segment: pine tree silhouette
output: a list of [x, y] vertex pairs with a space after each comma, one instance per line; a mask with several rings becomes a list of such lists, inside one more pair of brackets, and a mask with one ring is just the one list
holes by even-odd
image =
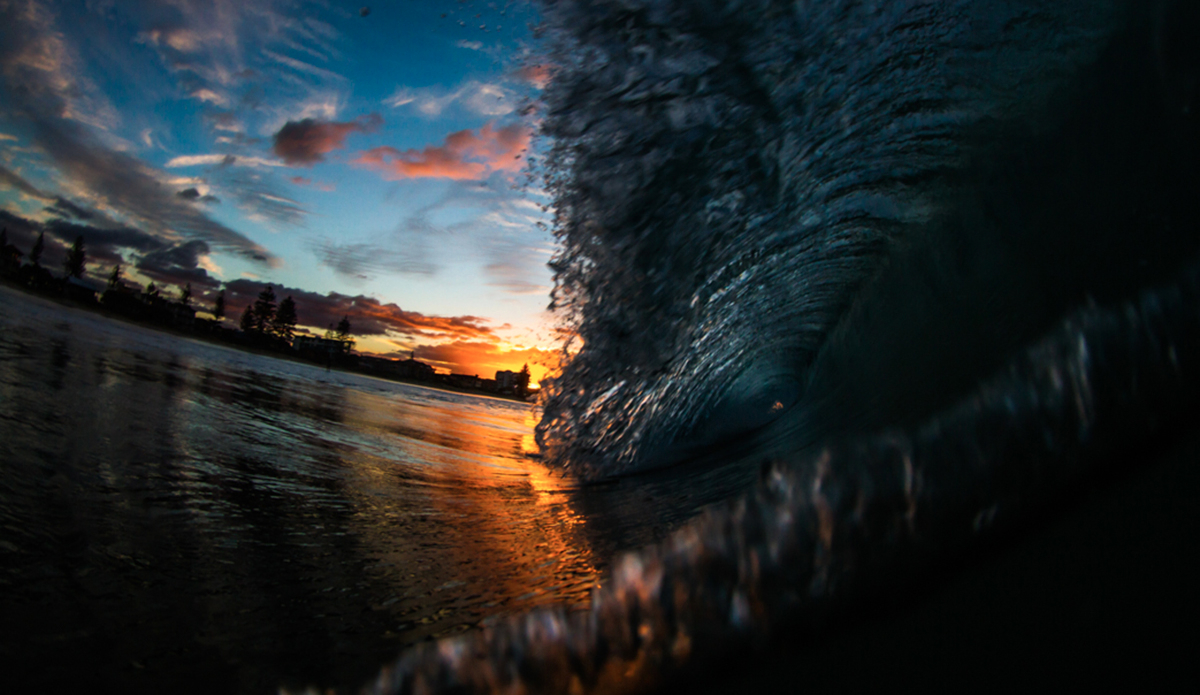
[[64, 267], [68, 277], [74, 277], [81, 280], [85, 272], [86, 260], [86, 253], [84, 247], [84, 241], [82, 235], [78, 235], [73, 245], [69, 250], [64, 261]]

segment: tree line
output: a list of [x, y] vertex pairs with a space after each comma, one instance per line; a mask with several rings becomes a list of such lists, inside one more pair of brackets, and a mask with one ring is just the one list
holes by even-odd
[[68, 250], [63, 263], [65, 274], [62, 278], [55, 278], [41, 263], [45, 248], [45, 232], [40, 232], [28, 255], [28, 263], [22, 264], [20, 259], [24, 254], [8, 240], [8, 231], [6, 227], [0, 230], [0, 273], [23, 284], [44, 290], [54, 283], [63, 283], [72, 278], [82, 280], [85, 272], [87, 257], [82, 236], [78, 236], [74, 243]]
[[[25, 255], [8, 240], [8, 229], [0, 229], [0, 271], [5, 277], [34, 289], [43, 291], [66, 290], [72, 278], [81, 282], [86, 274], [88, 258], [83, 237], [79, 235], [67, 252], [63, 264], [65, 275], [56, 279], [41, 263], [45, 248], [45, 232], [40, 232], [23, 265], [20, 258]], [[274, 343], [276, 347], [290, 346], [294, 338], [298, 319], [296, 303], [290, 295], [278, 303], [273, 287], [268, 285], [243, 312], [239, 325], [242, 332], [256, 343]], [[124, 268], [119, 260], [110, 271], [101, 303], [117, 310], [139, 308], [143, 318], [169, 319], [173, 313], [168, 310], [174, 305], [193, 312], [188, 318], [194, 317], [193, 292], [190, 282], [179, 288], [177, 296], [169, 297], [153, 282], [148, 283], [138, 297], [129, 291], [123, 280]], [[344, 316], [336, 327], [331, 326], [324, 337], [353, 345], [349, 316]], [[222, 287], [214, 300], [210, 313], [214, 318], [212, 328], [219, 328], [226, 315], [226, 292]], [[77, 294], [91, 293], [91, 289], [82, 289]]]
[[437, 374], [432, 366], [416, 360], [414, 355], [405, 360], [353, 354], [352, 329], [348, 315], [326, 330], [323, 337], [296, 335], [298, 319], [296, 301], [289, 295], [279, 302], [273, 287], [269, 285], [242, 311], [237, 331], [224, 325], [227, 309], [226, 290], [222, 287], [213, 300], [210, 320], [197, 317], [192, 285], [187, 283], [170, 293], [151, 281], [139, 292], [124, 283], [124, 265], [119, 260], [108, 273], [106, 285], [98, 301], [95, 291], [83, 281], [87, 271], [88, 257], [83, 237], [79, 236], [68, 250], [62, 263], [65, 275], [57, 278], [41, 265], [46, 243], [43, 233], [38, 236], [27, 256], [8, 241], [8, 229], [0, 229], [0, 277], [44, 294], [64, 296], [86, 305], [99, 307], [130, 319], [157, 324], [229, 343], [277, 352], [322, 364], [387, 378], [433, 383], [523, 398], [529, 393], [530, 372], [527, 364], [518, 372], [497, 372], [496, 379], [480, 379], [477, 375]]

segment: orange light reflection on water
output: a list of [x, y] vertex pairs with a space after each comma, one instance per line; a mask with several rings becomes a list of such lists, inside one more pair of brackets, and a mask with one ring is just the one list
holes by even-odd
[[506, 402], [447, 401], [416, 406], [357, 391], [347, 392], [346, 427], [395, 446], [393, 451], [373, 451], [362, 445], [347, 448], [341, 460], [347, 469], [347, 497], [357, 504], [353, 527], [367, 555], [379, 561], [368, 566], [381, 580], [395, 582], [398, 611], [408, 629], [435, 635], [467, 627], [488, 616], [526, 610], [534, 604], [557, 603], [586, 606], [598, 577], [596, 558], [584, 532], [585, 520], [573, 506], [574, 481], [556, 474], [527, 455], [534, 452], [533, 428], [537, 421], [532, 409]]

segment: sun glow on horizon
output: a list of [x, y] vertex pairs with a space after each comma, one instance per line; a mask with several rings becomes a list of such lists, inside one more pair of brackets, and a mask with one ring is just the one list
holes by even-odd
[[164, 298], [175, 299], [190, 285], [191, 305], [210, 316], [220, 290], [225, 289], [225, 326], [235, 327], [244, 308], [270, 285], [278, 301], [293, 296], [300, 325], [318, 337], [346, 315], [363, 354], [415, 357], [441, 370], [487, 376], [528, 363], [535, 381], [547, 374], [547, 341], [528, 337], [540, 330], [550, 284], [547, 194], [534, 184], [521, 185], [529, 155], [537, 155], [536, 119], [520, 107], [545, 86], [545, 70], [524, 64], [530, 7], [475, 8], [483, 17], [470, 28], [458, 21], [456, 3], [404, 3], [379, 6], [366, 16], [315, 0], [234, 4], [214, 16], [210, 2], [184, 0], [130, 14], [123, 7], [74, 0], [30, 0], [30, 11], [13, 15], [0, 61], [0, 92], [12, 97], [0, 117], [0, 226], [23, 255], [44, 235], [43, 266], [57, 269], [77, 236], [85, 241], [88, 263], [85, 281], [98, 291], [119, 262], [127, 289], [141, 291], [152, 283]]

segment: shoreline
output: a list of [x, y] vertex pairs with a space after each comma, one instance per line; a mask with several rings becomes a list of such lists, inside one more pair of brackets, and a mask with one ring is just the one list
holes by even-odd
[[0, 278], [0, 288], [9, 289], [24, 296], [44, 300], [64, 307], [85, 311], [103, 318], [177, 337], [259, 356], [272, 358], [389, 382], [453, 393], [522, 403], [531, 406], [537, 405], [536, 401], [486, 391], [424, 381], [403, 379], [333, 364], [323, 364], [292, 354], [245, 345], [222, 339], [210, 334], [186, 331], [170, 326], [148, 321], [140, 321], [107, 308], [101, 303], [92, 304], [79, 302], [64, 296], [39, 292], [5, 278]]

